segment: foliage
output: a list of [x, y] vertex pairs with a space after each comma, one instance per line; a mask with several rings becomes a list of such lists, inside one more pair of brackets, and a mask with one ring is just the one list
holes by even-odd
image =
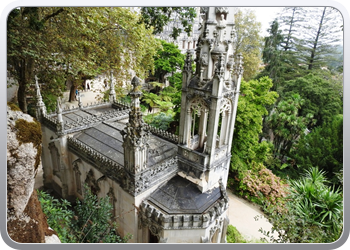
[[116, 223], [112, 221], [112, 206], [109, 202], [109, 197], [99, 198], [95, 195], [93, 195], [86, 184], [84, 187], [84, 201], [77, 200], [77, 205], [72, 210], [70, 202], [63, 199], [59, 200], [42, 191], [38, 191], [39, 200], [41, 204], [43, 211], [47, 217], [49, 226], [57, 232], [60, 240], [64, 243], [126, 243], [131, 238], [131, 234], [122, 238], [116, 232], [117, 227]]
[[262, 240], [249, 240], [245, 239], [237, 229], [237, 228], [232, 225], [228, 225], [227, 229], [226, 236], [227, 243], [266, 243], [266, 241]]
[[[287, 210], [283, 214], [271, 207], [265, 210], [269, 215], [269, 220], [273, 225], [272, 232], [264, 232], [265, 236], [270, 237], [271, 242], [294, 243], [326, 243], [333, 242], [339, 238], [341, 234], [343, 224], [342, 220], [343, 212], [343, 198], [341, 192], [331, 187], [327, 186], [328, 181], [323, 171], [318, 170], [318, 168], [311, 168], [298, 180], [290, 181], [290, 194], [286, 200]], [[277, 239], [273, 235], [274, 231], [278, 233]]]
[[17, 119], [15, 123], [15, 128], [17, 129], [16, 136], [16, 137], [20, 144], [25, 143], [32, 143], [33, 145], [37, 150], [34, 166], [35, 171], [39, 165], [41, 160], [42, 146], [42, 134], [41, 125], [35, 118], [33, 122], [29, 122], [23, 119]]
[[142, 19], [141, 20], [147, 28], [153, 28], [154, 35], [160, 33], [163, 31], [163, 27], [173, 22], [172, 29], [171, 37], [175, 40], [183, 30], [185, 33], [186, 31], [189, 36], [192, 29], [192, 25], [193, 21], [196, 16], [195, 8], [191, 7], [142, 7], [141, 10]]
[[13, 10], [9, 15], [8, 30], [8, 69], [18, 82], [19, 86], [18, 95], [19, 106], [26, 113], [26, 97], [28, 93], [28, 87], [33, 80], [34, 74], [38, 74], [48, 87], [57, 91], [57, 83], [62, 84], [67, 81], [71, 82], [70, 99], [74, 98], [74, 91], [84, 81], [102, 72], [113, 73], [117, 80], [117, 84], [121, 85], [125, 81], [131, 78], [130, 72], [124, 69], [131, 68], [141, 78], [145, 78], [149, 72], [153, 70], [153, 57], [160, 43], [152, 36], [152, 30], [148, 30], [140, 20], [140, 15], [126, 8], [94, 7], [26, 7]]
[[165, 79], [164, 79], [166, 74], [170, 73], [174, 73], [178, 70], [182, 69], [183, 65], [184, 65], [185, 55], [181, 53], [181, 49], [180, 51], [177, 46], [171, 43], [168, 43], [162, 40], [160, 40], [162, 47], [157, 52], [157, 53], [154, 58], [154, 64], [155, 72], [154, 76], [158, 79], [159, 82], [164, 83]]
[[283, 88], [283, 98], [286, 98], [298, 93], [303, 100], [303, 104], [300, 108], [298, 114], [305, 117], [311, 112], [316, 120], [315, 127], [331, 121], [334, 115], [341, 114], [343, 110], [342, 109], [343, 104], [342, 97], [343, 89], [342, 78], [338, 79], [338, 77], [326, 71], [314, 71], [306, 75], [287, 82], [285, 84]]
[[127, 236], [123, 238], [117, 235], [117, 227], [116, 223], [112, 221], [112, 205], [109, 201], [109, 197], [99, 198], [91, 192], [90, 188], [86, 184], [84, 187], [84, 201], [77, 200], [77, 204], [75, 207], [75, 219], [72, 226], [74, 231], [76, 232], [77, 242], [82, 243], [120, 243], [127, 242], [130, 237], [131, 236]]
[[166, 131], [169, 127], [169, 124], [174, 120], [172, 114], [166, 114], [162, 112], [161, 112], [156, 115], [147, 115], [145, 118], [145, 122], [152, 126]]
[[302, 29], [305, 38], [298, 43], [297, 50], [302, 63], [306, 65], [308, 70], [316, 69], [326, 65], [326, 61], [336, 60], [335, 56], [338, 52], [333, 45], [337, 44], [341, 39], [341, 32], [342, 18], [340, 13], [337, 9], [330, 7], [321, 7], [319, 8], [313, 8], [311, 11], [307, 12], [308, 18], [303, 24]]
[[258, 73], [259, 67], [261, 63], [261, 44], [262, 40], [259, 34], [261, 27], [261, 23], [257, 22], [255, 14], [252, 10], [243, 10], [239, 9], [235, 14], [235, 28], [236, 34], [235, 53], [242, 53], [244, 60], [244, 69], [243, 78], [247, 81], [251, 80]]
[[282, 73], [284, 72], [283, 67], [283, 60], [282, 58], [284, 54], [282, 50], [280, 50], [280, 44], [282, 43], [283, 39], [277, 20], [274, 20], [271, 25], [269, 32], [269, 36], [264, 38], [265, 42], [264, 49], [263, 48], [262, 58], [265, 65], [266, 65], [263, 72], [259, 75], [268, 75], [272, 80], [274, 84], [272, 90], [276, 91], [278, 86], [281, 81]]
[[171, 110], [174, 112], [174, 120], [179, 121], [180, 117], [181, 107], [182, 85], [182, 74], [178, 72], [168, 78], [170, 84], [171, 85], [163, 89], [162, 93], [165, 94], [171, 98], [171, 101], [174, 105]]
[[71, 204], [66, 200], [62, 199], [61, 201], [51, 196], [47, 193], [43, 191], [38, 191], [38, 197], [43, 211], [46, 216], [48, 224], [51, 228], [57, 232], [58, 236], [62, 243], [67, 243], [75, 241], [74, 236], [70, 233], [71, 221], [74, 215], [73, 211], [70, 210]]
[[231, 226], [233, 225], [228, 225], [227, 230], [226, 237], [227, 243], [247, 243], [247, 242], [244, 238], [236, 228], [237, 227]]
[[21, 111], [21, 110], [15, 103], [11, 102], [7, 102], [7, 104], [8, 108], [9, 108], [13, 111]]
[[293, 145], [298, 139], [306, 130], [309, 124], [315, 123], [315, 121], [312, 114], [308, 114], [304, 117], [299, 115], [298, 113], [304, 101], [299, 94], [293, 94], [290, 98], [280, 101], [275, 108], [271, 113], [266, 119], [268, 126], [272, 129], [273, 133], [273, 139], [271, 138], [273, 142], [274, 148], [273, 152], [276, 158], [283, 160], [285, 156], [289, 153]]
[[280, 178], [273, 174], [271, 170], [267, 169], [264, 165], [260, 163], [252, 162], [249, 170], [241, 171], [235, 179], [239, 182], [237, 187], [239, 195], [257, 204], [262, 205], [265, 203], [268, 203], [276, 206], [279, 211], [284, 211], [284, 203], [283, 201], [287, 194], [287, 186]]
[[343, 168], [343, 115], [338, 115], [333, 118], [332, 122], [323, 124], [322, 126], [316, 128], [306, 135], [303, 135], [296, 145], [294, 150], [289, 155], [295, 159], [295, 163], [299, 169], [307, 169], [313, 166], [316, 166], [323, 171], [331, 183], [341, 187], [341, 183], [337, 176], [337, 175]]
[[235, 126], [235, 131], [233, 139], [232, 148], [231, 171], [239, 170], [248, 168], [247, 164], [252, 161], [260, 162], [264, 162], [269, 153], [271, 148], [267, 142], [259, 143], [259, 135], [262, 130], [262, 117], [268, 113], [265, 106], [273, 104], [278, 96], [276, 92], [268, 91], [272, 86], [272, 81], [268, 77], [264, 77], [257, 80], [251, 80], [248, 82], [242, 81], [240, 91], [241, 89], [241, 95], [238, 102], [237, 115]]

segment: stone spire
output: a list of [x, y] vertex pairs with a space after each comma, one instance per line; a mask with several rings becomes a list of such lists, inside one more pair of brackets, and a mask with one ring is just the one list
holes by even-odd
[[132, 101], [131, 106], [131, 110], [129, 114], [129, 120], [127, 125], [121, 133], [123, 137], [124, 157], [124, 166], [127, 172], [131, 174], [137, 174], [143, 171], [147, 168], [147, 154], [149, 146], [147, 142], [150, 134], [145, 123], [142, 118], [142, 114], [140, 106], [140, 97], [142, 96], [142, 92], [139, 89], [141, 85], [139, 79], [135, 76], [131, 82], [133, 89], [130, 94]]
[[83, 104], [81, 98], [80, 92], [78, 92], [78, 106], [79, 108], [83, 108]]
[[42, 99], [42, 98], [38, 81], [38, 78], [35, 74], [35, 79], [36, 97], [37, 101], [36, 106], [36, 115], [37, 120], [41, 121], [42, 117], [42, 116], [46, 115], [46, 108], [45, 104]]
[[231, 155], [231, 147], [241, 78], [243, 71], [242, 55], [236, 55], [235, 47], [234, 8], [230, 7], [201, 7], [203, 18], [200, 35], [195, 54], [196, 71], [192, 77], [190, 69], [190, 58], [188, 53], [185, 63], [183, 74], [181, 109], [180, 120], [178, 154], [180, 174], [179, 174], [197, 184], [203, 193], [219, 183], [220, 178], [226, 187], [227, 178]]
[[64, 124], [63, 120], [62, 111], [61, 102], [61, 98], [59, 97], [57, 97], [56, 107], [57, 119], [57, 129], [58, 131], [62, 131], [63, 129]]

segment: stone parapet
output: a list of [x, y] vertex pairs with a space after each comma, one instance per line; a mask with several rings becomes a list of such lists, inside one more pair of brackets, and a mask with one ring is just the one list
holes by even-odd
[[120, 183], [122, 181], [124, 174], [124, 167], [121, 165], [94, 150], [90, 147], [79, 141], [69, 136], [67, 140], [68, 142], [68, 149], [73, 152], [85, 161], [93, 165], [102, 173], [111, 179], [116, 181]]
[[164, 230], [168, 230], [199, 229], [204, 229], [208, 227], [219, 217], [228, 209], [228, 197], [223, 196], [214, 203], [208, 210], [201, 214], [168, 214], [164, 212], [146, 200], [140, 206], [139, 222], [139, 226], [157, 226], [159, 231]]
[[161, 138], [173, 143], [177, 144], [179, 140], [178, 136], [174, 134], [168, 132], [164, 130], [162, 130], [147, 124], [146, 127], [151, 133]]
[[[121, 109], [105, 111], [98, 114], [92, 114], [86, 109], [86, 113], [91, 115], [87, 117], [81, 118], [77, 116], [75, 121], [68, 122], [67, 119], [63, 124], [63, 130], [59, 131], [58, 127], [58, 121], [56, 116], [52, 115], [43, 115], [42, 121], [44, 125], [50, 129], [55, 132], [59, 132], [60, 134], [67, 134], [77, 132], [94, 126], [99, 123], [109, 120], [121, 120], [127, 118], [130, 110], [126, 108]], [[68, 114], [68, 113], [63, 112], [63, 115]], [[73, 110], [71, 109], [68, 111], [70, 112]]]

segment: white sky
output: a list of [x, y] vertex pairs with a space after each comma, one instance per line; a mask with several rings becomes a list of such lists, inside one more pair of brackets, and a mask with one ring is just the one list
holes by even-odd
[[270, 22], [272, 22], [278, 15], [282, 11], [284, 7], [250, 7], [244, 9], [250, 9], [254, 11], [255, 11], [256, 16], [256, 20], [262, 24], [262, 28], [261, 29], [262, 33], [261, 34], [262, 36], [266, 36], [268, 34], [267, 30], [270, 26]]

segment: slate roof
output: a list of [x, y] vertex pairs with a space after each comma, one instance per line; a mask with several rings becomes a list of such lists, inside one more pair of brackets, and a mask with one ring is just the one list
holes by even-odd
[[[87, 129], [78, 134], [74, 138], [77, 140], [90, 147], [94, 150], [100, 153], [106, 157], [114, 161], [123, 166], [124, 166], [124, 150], [122, 145], [123, 141], [122, 136], [120, 132], [126, 125], [127, 120], [122, 120], [118, 121], [113, 121], [103, 122], [93, 127]], [[151, 134], [149, 141], [150, 148], [149, 149], [148, 166], [152, 166], [161, 162], [167, 159], [176, 155], [177, 151], [177, 146], [172, 143]]]
[[215, 188], [204, 193], [202, 193], [195, 184], [177, 175], [168, 181], [163, 185], [159, 187], [149, 196], [147, 200], [155, 206], [169, 214], [201, 214], [205, 212], [213, 204], [219, 199], [223, 196], [219, 187]]

